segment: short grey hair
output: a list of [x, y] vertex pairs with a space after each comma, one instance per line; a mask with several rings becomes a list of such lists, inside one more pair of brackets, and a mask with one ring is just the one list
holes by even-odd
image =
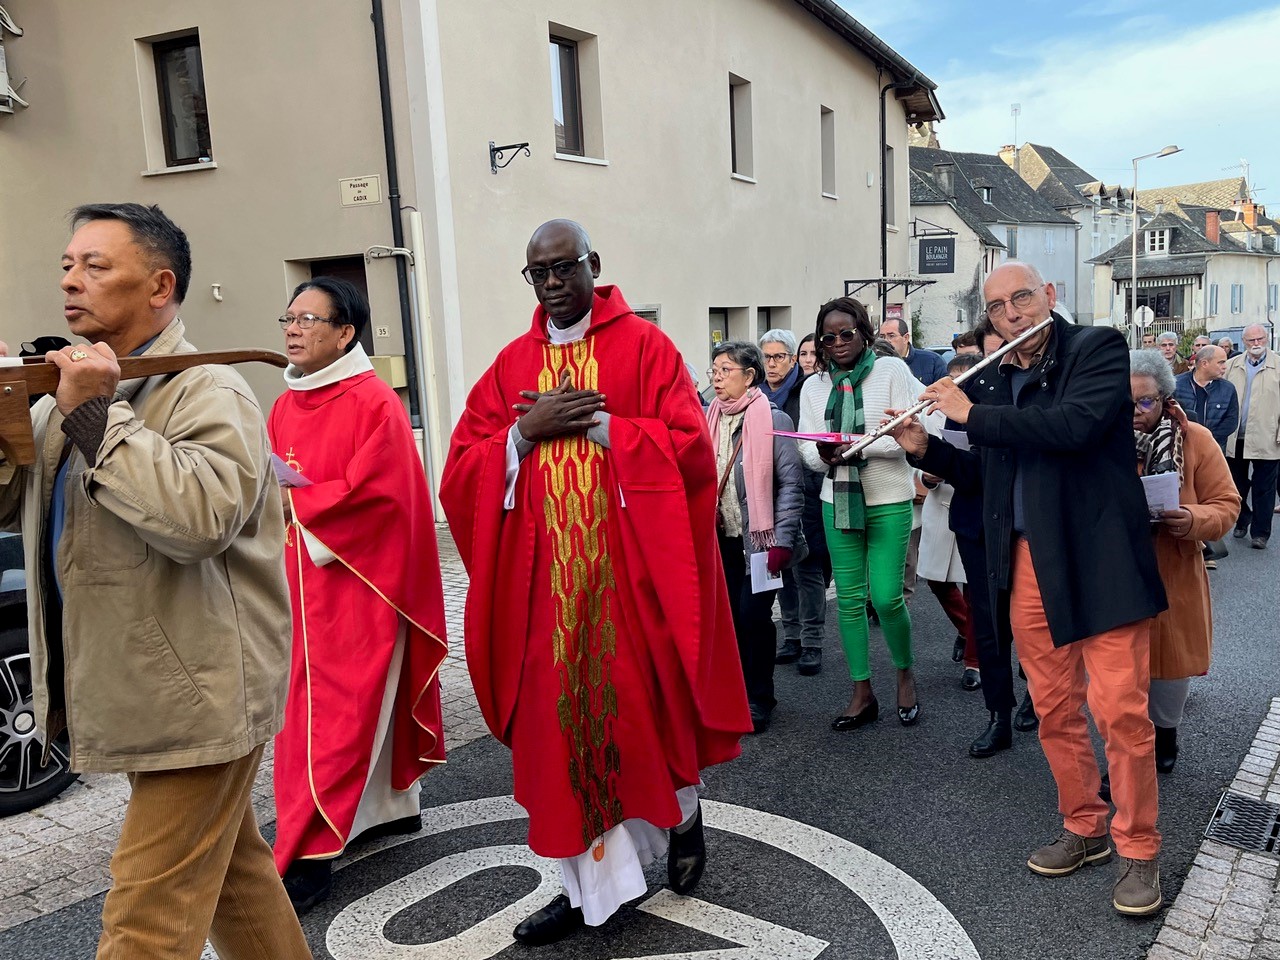
[[1131, 376], [1149, 376], [1154, 380], [1161, 395], [1170, 398], [1175, 392], [1176, 384], [1169, 364], [1158, 350], [1130, 350], [1130, 360]]
[[1172, 342], [1178, 343], [1179, 339], [1178, 335], [1170, 331], [1164, 331], [1159, 334], [1157, 338], [1157, 343]]
[[784, 346], [790, 356], [795, 356], [798, 351], [798, 345], [795, 336], [789, 329], [770, 329], [759, 340], [759, 345], [762, 350], [766, 343], [778, 343]]
[[1216, 358], [1216, 352], [1222, 349], [1220, 346], [1210, 344], [1200, 348], [1195, 354], [1194, 358], [1197, 363], [1207, 362]]

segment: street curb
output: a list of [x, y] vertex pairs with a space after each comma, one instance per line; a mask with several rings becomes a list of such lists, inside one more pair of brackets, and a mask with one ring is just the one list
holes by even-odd
[[[1147, 956], [1148, 960], [1280, 960], [1280, 900], [1277, 895], [1277, 875], [1280, 863], [1274, 856], [1249, 852], [1205, 838], [1200, 847], [1177, 898], [1168, 911], [1162, 927]], [[1271, 700], [1270, 707], [1229, 789], [1256, 799], [1280, 803], [1280, 696]]]

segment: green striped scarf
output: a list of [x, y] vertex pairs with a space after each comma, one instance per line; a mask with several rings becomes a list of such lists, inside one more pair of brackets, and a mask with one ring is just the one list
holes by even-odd
[[[859, 359], [851, 370], [832, 372], [832, 388], [828, 398], [826, 413], [827, 429], [832, 432], [865, 434], [866, 430], [861, 384], [872, 371], [876, 359], [870, 347], [864, 349]], [[831, 467], [828, 474], [833, 484], [834, 526], [840, 530], [864, 530], [866, 525], [866, 504], [860, 476], [861, 459], [856, 458], [847, 462], [848, 470], [845, 478], [837, 478], [837, 467]]]

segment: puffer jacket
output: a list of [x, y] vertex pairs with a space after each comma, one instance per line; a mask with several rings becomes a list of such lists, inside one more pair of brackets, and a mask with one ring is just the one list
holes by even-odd
[[[795, 439], [774, 436], [773, 440], [774, 458], [774, 528], [776, 545], [792, 550], [791, 566], [803, 559], [808, 551], [801, 525], [804, 502], [803, 469]], [[743, 452], [740, 448], [734, 463], [734, 480], [737, 492], [744, 533], [744, 549], [748, 555], [755, 552], [751, 540], [745, 533], [750, 528], [745, 477], [743, 467]], [[790, 418], [775, 407], [771, 407], [773, 429], [790, 432], [794, 429]], [[742, 429], [741, 423], [730, 440], [731, 444], [736, 445]]]
[[[229, 366], [199, 366], [180, 373], [121, 383], [109, 410], [104, 437], [92, 464], [71, 444], [64, 529], [54, 558], [61, 586], [61, 638], [46, 636], [46, 612], [59, 610], [45, 557], [52, 489], [67, 439], [52, 395], [42, 398], [31, 411], [38, 462], [29, 467], [0, 467], [0, 524], [23, 532], [36, 719], [47, 738], [68, 729], [73, 770], [140, 772], [224, 763], [242, 757], [280, 730], [290, 656], [290, 609], [283, 563], [284, 523], [263, 416], [245, 381]], [[146, 351], [146, 355], [191, 352], [181, 320], [174, 320]]]

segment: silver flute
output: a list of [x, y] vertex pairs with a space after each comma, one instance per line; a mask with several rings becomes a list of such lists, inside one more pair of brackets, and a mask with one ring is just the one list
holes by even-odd
[[[911, 420], [934, 401], [920, 401], [853, 444], [841, 458], [848, 461], [876, 440], [891, 433], [896, 427]], [[955, 385], [961, 385], [982, 369], [1030, 339], [1053, 323], [1055, 316], [1052, 316], [1037, 324], [985, 357], [978, 363], [964, 372], [954, 379]]]

